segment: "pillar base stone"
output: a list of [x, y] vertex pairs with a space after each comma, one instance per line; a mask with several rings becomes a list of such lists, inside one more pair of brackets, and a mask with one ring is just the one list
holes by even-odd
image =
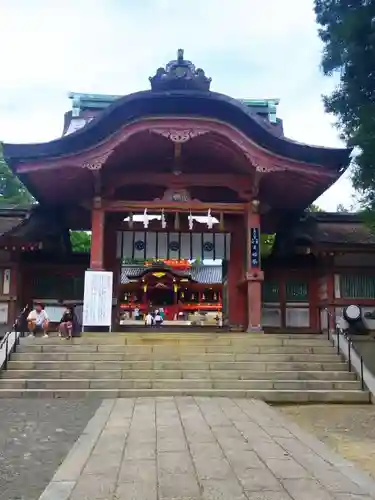
[[248, 326], [247, 330], [245, 331], [248, 333], [264, 333], [262, 326]]

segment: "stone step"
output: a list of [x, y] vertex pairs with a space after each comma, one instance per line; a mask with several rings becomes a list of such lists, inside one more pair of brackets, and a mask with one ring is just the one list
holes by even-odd
[[144, 334], [140, 336], [132, 334], [125, 336], [118, 334], [108, 334], [89, 336], [86, 334], [80, 337], [67, 341], [56, 336], [45, 338], [40, 337], [32, 338], [27, 337], [22, 339], [22, 344], [27, 345], [45, 345], [68, 342], [74, 345], [78, 345], [82, 344], [89, 345], [160, 345], [202, 346], [213, 345], [220, 346], [229, 345], [233, 346], [236, 345], [243, 346], [247, 345], [262, 346], [279, 346], [283, 345], [288, 346], [298, 345], [310, 347], [315, 346], [331, 346], [330, 341], [323, 336], [291, 336], [282, 336], [274, 335], [270, 336], [263, 334], [259, 335], [247, 334], [239, 336], [230, 335], [222, 336], [208, 335], [210, 336], [194, 335], [184, 336], [177, 334], [174, 337], [169, 334]]
[[30, 379], [26, 380], [18, 379], [0, 379], [0, 389], [50, 389], [54, 390], [65, 389], [186, 389], [190, 390], [203, 389], [248, 390], [268, 390], [272, 389], [283, 390], [360, 390], [360, 381], [304, 381], [300, 380], [284, 381], [262, 380], [244, 380], [176, 379], [156, 379], [151, 380], [145, 379], [52, 379]]
[[319, 390], [308, 391], [304, 390], [233, 390], [211, 389], [196, 389], [192, 390], [186, 389], [110, 389], [106, 390], [84, 389], [53, 390], [31, 389], [0, 389], [0, 398], [16, 398], [25, 397], [30, 398], [34, 397], [39, 398], [78, 398], [93, 397], [91, 398], [144, 397], [198, 396], [211, 397], [250, 398], [261, 399], [267, 402], [275, 404], [298, 403], [331, 403], [354, 404], [366, 404], [370, 403], [370, 396], [368, 392], [356, 390], [335, 390], [331, 391]]
[[335, 350], [332, 345], [322, 346], [302, 346], [298, 345], [276, 346], [236, 345], [231, 346], [227, 345], [206, 345], [184, 346], [180, 344], [172, 345], [154, 345], [96, 344], [75, 344], [59, 342], [61, 343], [48, 344], [38, 343], [40, 344], [23, 343], [18, 347], [17, 352], [22, 353], [89, 353], [100, 352], [107, 353], [148, 354], [161, 352], [165, 353], [168, 352], [177, 353], [181, 352], [188, 353], [224, 353], [273, 354], [332, 354]]
[[159, 360], [137, 361], [39, 361], [32, 361], [14, 360], [14, 356], [8, 364], [8, 369], [31, 370], [29, 369], [46, 370], [54, 369], [67, 371], [74, 370], [90, 370], [94, 369], [109, 370], [199, 370], [234, 370], [241, 371], [246, 370], [259, 371], [347, 371], [347, 363], [341, 362], [339, 356], [335, 358], [337, 362], [331, 363], [309, 362], [243, 362], [239, 361], [223, 362], [181, 361]]
[[147, 354], [142, 353], [136, 354], [109, 352], [64, 352], [17, 352], [12, 355], [12, 360], [21, 361], [117, 361], [186, 361], [219, 362], [245, 361], [250, 362], [268, 362], [272, 363], [281, 362], [295, 362], [334, 363], [341, 359], [335, 353], [329, 354], [266, 354], [232, 353], [192, 353], [168, 351], [161, 351], [155, 352], [151, 352]]
[[356, 380], [357, 376], [354, 372], [338, 371], [271, 371], [267, 372], [226, 370], [155, 370], [102, 370], [98, 369], [86, 370], [73, 370], [65, 371], [56, 369], [44, 370], [26, 370], [10, 369], [2, 373], [2, 378], [21, 379], [151, 379], [208, 379], [215, 380], [219, 379], [234, 380], [324, 380], [335, 381]]
[[361, 385], [356, 374], [349, 372], [347, 363], [341, 358], [325, 336], [313, 334], [293, 334], [271, 335], [259, 334], [190, 332], [171, 333], [154, 331], [150, 332], [85, 334], [81, 337], [67, 341], [56, 336], [23, 339], [8, 364], [8, 370], [0, 375], [0, 397], [94, 397], [175, 396], [179, 395], [245, 397], [260, 398], [272, 403], [305, 403], [314, 402], [369, 403], [369, 391], [361, 391]]
[[[289, 332], [271, 333], [255, 332], [251, 333], [239, 332], [213, 331], [206, 332], [199, 329], [195, 330], [190, 328], [184, 332], [175, 332], [159, 330], [149, 330], [146, 332], [116, 332], [114, 331], [110, 333], [106, 332], [85, 332], [79, 337], [75, 337], [75, 339], [90, 338], [108, 338], [109, 335], [118, 338], [126, 338], [130, 339], [139, 338], [150, 338], [157, 339], [162, 338], [175, 339], [192, 339], [217, 338], [221, 339], [230, 338], [237, 338], [241, 339], [252, 338], [256, 338], [260, 339], [265, 338], [290, 338], [313, 339], [325, 338], [325, 335], [320, 333], [307, 333]], [[57, 333], [51, 333], [50, 338], [54, 336], [57, 337]]]

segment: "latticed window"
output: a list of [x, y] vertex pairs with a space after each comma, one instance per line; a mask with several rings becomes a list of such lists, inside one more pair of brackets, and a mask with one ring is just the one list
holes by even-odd
[[306, 281], [292, 280], [288, 280], [285, 284], [285, 294], [287, 302], [309, 302], [308, 293], [308, 284]]
[[340, 286], [341, 294], [342, 298], [351, 298], [374, 299], [375, 297], [375, 276], [363, 275], [352, 275], [344, 274], [340, 276]]
[[33, 298], [46, 299], [78, 300], [82, 300], [84, 291], [84, 276], [73, 276], [54, 274], [43, 274], [39, 275], [35, 274], [33, 277], [31, 290]]
[[263, 302], [272, 303], [279, 303], [280, 301], [280, 290], [279, 283], [276, 281], [265, 281], [263, 282], [262, 291], [262, 300]]

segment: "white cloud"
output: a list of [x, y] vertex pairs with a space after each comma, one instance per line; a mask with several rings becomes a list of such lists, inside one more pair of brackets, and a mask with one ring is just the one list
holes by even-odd
[[[170, 0], [35, 0], [0, 0], [2, 67], [0, 82], [0, 138], [6, 141], [21, 142], [44, 141], [61, 135], [63, 114], [68, 108], [67, 92], [71, 90], [96, 93], [124, 94], [148, 87], [148, 78], [156, 69], [175, 56], [177, 48], [184, 47], [186, 57], [205, 69], [213, 79], [213, 89], [237, 97], [250, 98], [281, 97], [280, 116], [284, 118], [286, 134], [297, 140], [334, 147], [340, 144], [329, 117], [325, 115], [321, 101], [321, 94], [332, 88], [332, 83], [320, 74], [319, 66], [321, 46], [317, 34], [311, 0], [192, 0], [185, 2]], [[338, 203], [348, 204], [351, 190], [349, 182], [344, 179], [321, 199], [321, 207], [334, 210]]]

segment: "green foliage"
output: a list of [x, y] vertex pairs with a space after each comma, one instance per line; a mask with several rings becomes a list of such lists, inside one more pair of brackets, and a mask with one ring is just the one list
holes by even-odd
[[83, 231], [70, 231], [70, 238], [72, 247], [72, 251], [76, 253], [89, 253], [91, 248], [91, 234], [87, 232]]
[[11, 171], [4, 160], [2, 153], [1, 144], [0, 145], [0, 207], [5, 205], [8, 206], [28, 206], [36, 202], [27, 189]]
[[339, 84], [332, 94], [324, 97], [325, 110], [334, 115], [342, 137], [350, 147], [355, 147], [356, 154], [353, 179], [354, 187], [360, 190], [362, 206], [371, 211], [375, 211], [375, 56], [375, 0], [315, 0], [315, 10], [317, 21], [320, 27], [319, 34], [324, 44], [324, 50], [322, 62], [323, 72], [327, 75], [337, 74], [339, 78]]
[[260, 248], [261, 252], [261, 257], [264, 258], [270, 255], [272, 251], [275, 240], [275, 234], [261, 234]]
[[338, 204], [336, 208], [336, 211], [340, 213], [349, 213], [349, 210], [342, 204]]
[[307, 207], [306, 211], [309, 212], [321, 212], [323, 211], [319, 206], [315, 204], [312, 204], [308, 207]]
[[122, 264], [125, 265], [139, 265], [143, 266], [146, 261], [145, 259], [139, 259], [125, 258], [122, 260]]

